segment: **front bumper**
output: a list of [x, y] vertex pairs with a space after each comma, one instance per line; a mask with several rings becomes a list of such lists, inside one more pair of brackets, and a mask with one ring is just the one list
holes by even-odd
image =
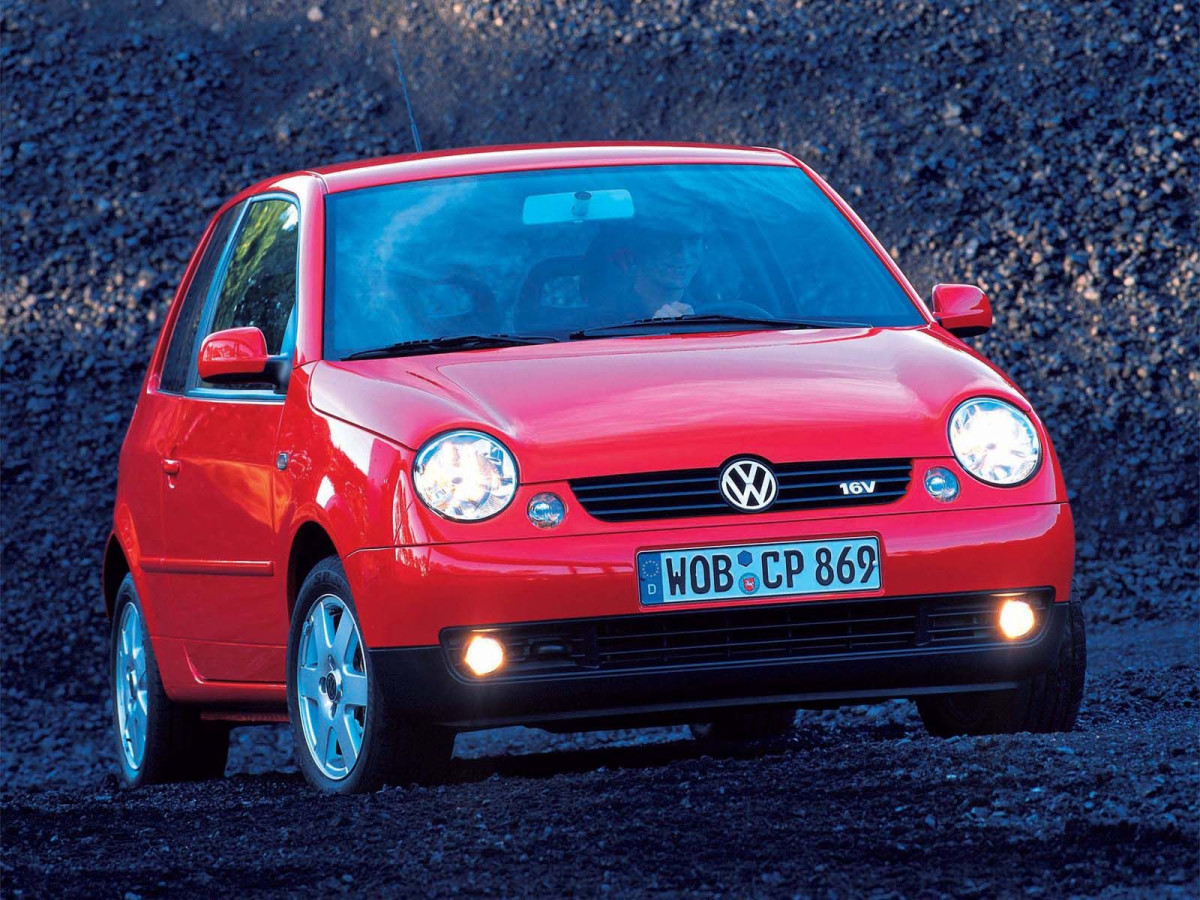
[[[477, 679], [463, 673], [457, 663], [458, 635], [452, 630], [440, 647], [394, 648], [371, 651], [372, 671], [397, 715], [467, 729], [515, 724], [552, 726], [564, 722], [604, 725], [701, 721], [706, 711], [752, 704], [823, 706], [936, 693], [1007, 689], [1051, 666], [1067, 622], [1067, 606], [1053, 601], [1053, 591], [1016, 592], [1037, 602], [1039, 625], [1030, 638], [1009, 644], [1001, 641], [980, 615], [981, 625], [963, 628], [961, 615], [939, 635], [927, 626], [939, 609], [962, 608], [964, 599], [1001, 601], [1007, 594], [897, 599], [897, 604], [916, 611], [914, 634], [887, 644], [878, 628], [873, 631], [841, 622], [831, 630], [829, 620], [855, 601], [820, 604], [821, 630], [796, 622], [788, 627], [789, 639], [779, 639], [780, 630], [732, 619], [730, 633], [740, 639], [755, 635], [759, 642], [750, 652], [708, 652], [706, 661], [688, 663], [681, 652], [643, 650], [636, 665], [591, 659], [512, 667], [518, 672]], [[534, 624], [488, 630], [512, 647], [524, 632], [590, 634], [620, 632], [619, 618]], [[679, 628], [663, 627], [660, 643], [666, 647], [685, 645], [695, 655], [692, 613], [674, 613], [658, 624], [680, 618]], [[787, 606], [760, 609], [767, 617], [785, 614]], [[617, 645], [634, 646], [623, 635]], [[805, 636], [816, 631], [836, 637]]]
[[[1052, 504], [756, 522], [752, 517], [714, 525], [698, 522], [681, 527], [364, 550], [349, 554], [344, 561], [372, 662], [397, 707], [406, 714], [466, 727], [647, 713], [759, 702], [815, 703], [957, 690], [1007, 687], [1048, 667], [1069, 596], [1075, 543], [1069, 506]], [[1045, 588], [1052, 598], [1039, 639], [1016, 646], [878, 648], [835, 658], [765, 659], [591, 674], [564, 673], [528, 681], [475, 682], [455, 671], [441, 645], [446, 629], [623, 617], [649, 621], [679, 609], [641, 606], [634, 562], [639, 551], [680, 547], [720, 546], [870, 535], [879, 539], [883, 583], [878, 590], [851, 595], [805, 597], [784, 605], [844, 604]], [[783, 602], [779, 598], [687, 605], [688, 611], [777, 607]]]

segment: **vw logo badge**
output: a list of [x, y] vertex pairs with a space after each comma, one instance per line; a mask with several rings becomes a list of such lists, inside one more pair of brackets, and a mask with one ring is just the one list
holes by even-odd
[[720, 478], [720, 490], [727, 502], [736, 509], [747, 512], [756, 512], [764, 510], [771, 506], [778, 494], [778, 486], [776, 478], [771, 469], [761, 461], [751, 458], [739, 458], [729, 462], [722, 471]]

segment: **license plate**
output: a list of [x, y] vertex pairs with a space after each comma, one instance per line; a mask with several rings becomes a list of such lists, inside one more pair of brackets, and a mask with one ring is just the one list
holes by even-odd
[[877, 538], [871, 537], [821, 540], [758, 545], [649, 551], [636, 554], [641, 602], [646, 605], [878, 590], [882, 582]]

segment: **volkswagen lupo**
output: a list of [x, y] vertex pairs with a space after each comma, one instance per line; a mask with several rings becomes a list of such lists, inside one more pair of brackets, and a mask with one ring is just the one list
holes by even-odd
[[789, 732], [797, 709], [911, 697], [934, 735], [1071, 729], [1083, 690], [1085, 651], [1081, 603], [1072, 590], [1074, 538], [1066, 491], [1047, 431], [1014, 383], [963, 342], [991, 325], [990, 302], [976, 286], [938, 284], [927, 307], [864, 224], [821, 178], [783, 151], [712, 146], [615, 144], [512, 147], [429, 153], [297, 172], [253, 186], [220, 208], [201, 239], [167, 315], [122, 450], [115, 513], [101, 580], [111, 627], [113, 710], [121, 773], [128, 784], [221, 775], [232, 723], [291, 721], [298, 765], [318, 789], [342, 793], [431, 776], [450, 758], [455, 732], [514, 724], [569, 730], [684, 722], [707, 741], [763, 740]]

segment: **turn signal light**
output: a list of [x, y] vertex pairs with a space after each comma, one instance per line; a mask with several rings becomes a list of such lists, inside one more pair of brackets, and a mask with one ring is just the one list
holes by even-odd
[[483, 634], [475, 634], [467, 643], [464, 655], [464, 662], [474, 675], [483, 676], [493, 673], [503, 665], [505, 658], [503, 645], [493, 637]]
[[953, 501], [959, 496], [960, 488], [958, 480], [951, 471], [943, 467], [933, 467], [927, 471], [924, 480], [927, 493], [936, 501], [948, 503]]
[[559, 496], [550, 492], [543, 492], [533, 497], [527, 507], [527, 514], [530, 522], [539, 528], [545, 529], [554, 528], [561, 524], [565, 516], [565, 505]]
[[1030, 604], [1022, 600], [1010, 599], [1002, 604], [999, 615], [999, 624], [1001, 631], [1005, 637], [1011, 640], [1015, 640], [1025, 636], [1033, 629], [1036, 621], [1035, 613]]

